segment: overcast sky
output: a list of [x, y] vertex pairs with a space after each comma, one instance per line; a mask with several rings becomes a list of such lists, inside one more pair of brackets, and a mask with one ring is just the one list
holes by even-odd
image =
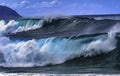
[[18, 12], [20, 15], [25, 16], [35, 16], [48, 15], [52, 14], [65, 15], [78, 15], [93, 14], [120, 14], [120, 0], [0, 0], [0, 5], [2, 5], [10, 7]]

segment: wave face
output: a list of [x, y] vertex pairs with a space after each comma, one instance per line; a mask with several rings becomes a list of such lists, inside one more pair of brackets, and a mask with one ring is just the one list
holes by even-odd
[[81, 36], [85, 35], [100, 34], [107, 34], [114, 26], [115, 25], [119, 24], [120, 20], [110, 20], [104, 19], [106, 20], [102, 19], [104, 20], [98, 20], [86, 18], [68, 17], [63, 17], [59, 18], [55, 17], [56, 18], [49, 18], [33, 19], [24, 19], [14, 20], [7, 23], [9, 24], [10, 22], [17, 23], [12, 29], [14, 30], [8, 31], [10, 32], [5, 35], [7, 36], [15, 38], [29, 38], [33, 39], [34, 38], [39, 38], [37, 39], [41, 38], [56, 37], [63, 37], [78, 36], [78, 35]]
[[119, 33], [119, 26], [120, 24], [118, 20], [98, 20], [82, 18], [62, 18], [46, 19], [42, 18], [44, 19], [28, 19], [12, 20], [8, 21], [2, 20], [0, 22], [0, 28], [1, 26], [0, 33], [0, 65], [4, 67], [30, 67], [41, 66], [52, 65], [61, 64], [74, 59], [83, 57], [83, 59], [100, 55], [105, 54], [107, 54], [106, 55], [115, 50], [118, 48], [119, 40], [119, 38], [116, 33]]

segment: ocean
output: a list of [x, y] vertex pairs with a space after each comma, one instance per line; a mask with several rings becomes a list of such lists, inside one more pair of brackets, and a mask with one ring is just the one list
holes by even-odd
[[98, 18], [97, 18], [75, 17], [71, 16], [73, 17], [48, 17], [34, 18], [30, 18], [10, 19], [11, 20], [4, 19], [0, 20], [0, 72], [3, 73], [29, 73], [60, 74], [78, 74], [83, 73], [87, 74], [91, 73], [100, 74], [119, 74], [120, 72], [120, 41], [120, 34], [119, 36], [120, 28], [120, 19]]

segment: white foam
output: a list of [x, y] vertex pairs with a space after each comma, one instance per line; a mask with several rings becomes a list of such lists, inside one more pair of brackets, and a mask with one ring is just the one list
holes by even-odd
[[87, 47], [84, 53], [84, 56], [92, 56], [97, 54], [106, 53], [107, 53], [115, 49], [116, 48], [116, 44], [117, 40], [114, 38], [109, 38], [109, 37], [105, 40], [97, 40], [90, 43]]
[[31, 25], [30, 26], [30, 21], [27, 21], [26, 25], [22, 26], [19, 26], [19, 21], [11, 20], [7, 23], [6, 24], [4, 20], [0, 20], [0, 29], [1, 27], [0, 31], [0, 35], [4, 33], [14, 33], [18, 32], [31, 30], [39, 28], [41, 28], [44, 22], [44, 20], [39, 20], [38, 23]]
[[[67, 39], [51, 38], [47, 38], [49, 39], [44, 39], [37, 41], [33, 39], [28, 41], [15, 43], [9, 43], [8, 45], [4, 46], [3, 45], [0, 49], [2, 52], [4, 56], [5, 61], [6, 63], [2, 66], [9, 67], [27, 67], [40, 66], [44, 66], [48, 64], [60, 64], [66, 61], [67, 60], [84, 55], [85, 56], [91, 56], [103, 53], [109, 52], [115, 48], [115, 44], [116, 42], [113, 43], [114, 40], [109, 39], [107, 38], [106, 40], [102, 41], [97, 40], [90, 43], [82, 43], [82, 42], [84, 39], [71, 40]], [[92, 51], [93, 47], [96, 51]], [[20, 65], [15, 65], [18, 63]], [[89, 39], [90, 38], [86, 39], [89, 40]], [[39, 44], [41, 45], [38, 45]]]
[[14, 26], [18, 24], [18, 23], [13, 20], [10, 20], [6, 25], [5, 22], [2, 20], [0, 20], [0, 34], [12, 32], [14, 30], [15, 30]]

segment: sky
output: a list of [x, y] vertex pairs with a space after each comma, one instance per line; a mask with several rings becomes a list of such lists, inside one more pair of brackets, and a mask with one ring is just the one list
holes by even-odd
[[15, 10], [22, 16], [35, 16], [52, 15], [82, 15], [99, 14], [120, 14], [120, 0], [0, 0], [0, 5], [8, 6], [9, 7]]

